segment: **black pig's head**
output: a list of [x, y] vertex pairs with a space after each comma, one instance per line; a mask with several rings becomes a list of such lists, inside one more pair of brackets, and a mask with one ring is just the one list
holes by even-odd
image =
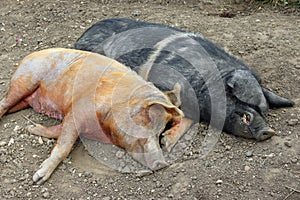
[[255, 77], [250, 71], [240, 70], [235, 70], [231, 75], [226, 81], [227, 87], [227, 113], [225, 125], [224, 130], [233, 134], [247, 138], [254, 138], [259, 141], [267, 139], [271, 137], [275, 134], [275, 131], [270, 128], [265, 118], [265, 115], [268, 111], [269, 107], [292, 106], [293, 102], [289, 100], [279, 96], [266, 89], [261, 86]]
[[267, 112], [268, 108], [267, 101], [263, 93], [260, 85], [250, 71], [241, 70], [237, 70], [232, 73], [230, 78], [226, 82], [228, 89], [228, 96], [229, 96], [227, 105], [229, 105], [227, 109], [228, 113], [229, 113], [228, 118], [225, 124], [225, 128], [227, 132], [231, 132], [235, 135], [240, 136], [247, 138], [254, 138], [259, 141], [264, 140], [273, 136], [275, 132], [269, 127], [263, 115]]
[[270, 128], [263, 115], [262, 115], [254, 109], [247, 105], [243, 104], [236, 104], [234, 109], [231, 112], [229, 116], [226, 120], [226, 122], [224, 128], [226, 132], [229, 132], [235, 135], [240, 136], [246, 138], [253, 138], [259, 141], [261, 141], [267, 139], [271, 137], [275, 134], [274, 130]]

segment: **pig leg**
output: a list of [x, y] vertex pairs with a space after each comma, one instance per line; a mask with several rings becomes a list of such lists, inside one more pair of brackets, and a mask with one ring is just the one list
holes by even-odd
[[13, 113], [24, 109], [29, 107], [29, 105], [27, 101], [22, 101], [20, 102], [13, 107], [8, 110], [7, 113]]
[[72, 149], [72, 148], [78, 137], [78, 133], [76, 129], [75, 123], [74, 123], [72, 114], [68, 114], [63, 121], [60, 136], [59, 136], [56, 144], [51, 153], [50, 157], [45, 160], [41, 165], [38, 171], [34, 174], [33, 179], [33, 181], [37, 183], [37, 184], [41, 184], [45, 182], [51, 175], [55, 169], [60, 163], [62, 161], [68, 156]]
[[28, 74], [27, 77], [24, 73], [24, 76], [23, 76], [16, 78], [13, 77], [10, 84], [10, 87], [5, 95], [5, 96], [0, 102], [0, 118], [9, 110], [20, 103], [20, 106], [22, 101], [22, 100], [31, 94], [38, 88], [39, 84], [40, 81], [32, 81], [31, 78], [32, 74]]
[[62, 124], [57, 125], [49, 127], [46, 127], [39, 124], [33, 124], [35, 125], [30, 125], [26, 126], [26, 130], [31, 133], [36, 135], [52, 139], [52, 138], [57, 139], [60, 135], [62, 127]]
[[152, 170], [158, 170], [164, 167], [168, 166], [168, 164], [165, 160], [163, 154], [163, 153], [160, 147], [157, 135], [155, 135], [146, 139], [146, 141], [141, 142], [137, 142], [133, 149], [130, 150], [126, 149], [133, 158], [137, 161], [146, 166]]
[[191, 126], [193, 124], [193, 120], [192, 120], [188, 118], [183, 118], [183, 119], [177, 122], [172, 122], [176, 124], [172, 124], [172, 128], [171, 128], [163, 133], [163, 137], [161, 140], [161, 142], [166, 150], [169, 152], [171, 151], [174, 146], [178, 141], [187, 131]]

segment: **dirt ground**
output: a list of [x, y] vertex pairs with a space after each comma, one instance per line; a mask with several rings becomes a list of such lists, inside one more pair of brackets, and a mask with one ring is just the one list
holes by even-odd
[[244, 1], [234, 1], [230, 2], [213, 0], [197, 1], [142, 1], [124, 1], [47, 0], [40, 1], [22, 0], [12, 0], [0, 2], [0, 73], [1, 97], [7, 88], [11, 77], [18, 61], [31, 52], [51, 47], [71, 47], [84, 30], [101, 19], [113, 17], [125, 17], [154, 22], [159, 22], [195, 32], [201, 33], [247, 63], [253, 69], [259, 73], [265, 86], [283, 96], [290, 98], [297, 103], [293, 108], [271, 110], [267, 118], [270, 124], [276, 131], [276, 136], [264, 142], [258, 142], [235, 137], [227, 134], [223, 134], [212, 152], [204, 160], [199, 157], [201, 146], [201, 130], [197, 135], [192, 145], [182, 158], [171, 166], [148, 176], [140, 177], [130, 174], [115, 173], [99, 165], [84, 149], [80, 141], [70, 156], [56, 170], [49, 180], [41, 186], [33, 184], [32, 177], [42, 161], [48, 157], [55, 141], [31, 135], [23, 129], [29, 122], [22, 116], [26, 116], [36, 122], [48, 125], [58, 123], [29, 109], [5, 116], [0, 122], [0, 199], [7, 199], [141, 199], [216, 199], [229, 200], [233, 199], [288, 200], [300, 199], [300, 39], [300, 18], [299, 11], [292, 9], [281, 10]]

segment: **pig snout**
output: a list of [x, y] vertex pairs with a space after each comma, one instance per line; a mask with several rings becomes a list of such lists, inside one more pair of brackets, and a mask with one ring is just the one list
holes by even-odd
[[168, 166], [169, 165], [165, 160], [163, 156], [161, 151], [157, 151], [157, 152], [136, 153], [132, 152], [131, 155], [134, 159], [138, 161], [145, 166], [147, 166], [150, 170], [155, 171], [163, 168]]
[[163, 153], [159, 145], [158, 139], [157, 136], [154, 136], [147, 138], [147, 142], [143, 145], [138, 148], [135, 149], [139, 149], [143, 150], [139, 152], [133, 152], [135, 151], [130, 152], [131, 156], [145, 166], [154, 171], [165, 167], [169, 165], [165, 160]]
[[275, 131], [269, 127], [265, 127], [267, 128], [263, 128], [262, 130], [259, 130], [257, 135], [255, 136], [256, 140], [261, 141], [265, 140], [271, 137], [275, 134]]

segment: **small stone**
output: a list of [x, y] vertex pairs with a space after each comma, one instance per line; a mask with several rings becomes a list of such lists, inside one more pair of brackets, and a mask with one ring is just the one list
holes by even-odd
[[230, 151], [232, 147], [230, 145], [226, 145], [225, 148], [225, 150], [229, 151], [229, 149]]
[[291, 142], [287, 141], [286, 142], [285, 140], [284, 145], [290, 148], [291, 146], [292, 148], [292, 146]]
[[246, 170], [244, 171], [249, 171], [250, 169], [250, 167], [246, 165], [244, 169]]
[[140, 11], [136, 11], [138, 10], [134, 11], [133, 14], [132, 12], [133, 16], [139, 16], [140, 15]]
[[6, 145], [8, 143], [5, 141], [0, 141], [0, 147], [2, 147]]
[[10, 145], [14, 144], [14, 140], [15, 139], [11, 138], [8, 144], [8, 146], [12, 146]]
[[277, 114], [273, 113], [268, 113], [269, 116], [273, 117], [277, 117]]
[[22, 129], [21, 128], [20, 126], [16, 125], [13, 130], [14, 132], [18, 132]]
[[188, 134], [187, 133], [184, 137], [184, 139], [188, 141], [192, 140], [192, 136]]
[[120, 159], [121, 158], [125, 155], [125, 152], [124, 151], [120, 151], [120, 150], [116, 152], [116, 157]]
[[297, 125], [297, 124], [299, 120], [297, 119], [291, 119], [288, 121], [288, 125], [293, 126]]
[[298, 160], [297, 159], [297, 158], [293, 158], [292, 157], [291, 162], [295, 164], [295, 162], [296, 164]]
[[44, 142], [42, 138], [43, 137], [39, 137], [38, 141], [40, 142], [38, 143], [42, 145]]
[[246, 157], [252, 157], [253, 155], [253, 151], [250, 150], [245, 153]]
[[216, 181], [217, 186], [218, 184], [222, 184], [223, 182], [223, 181], [219, 179], [219, 180]]
[[5, 128], [9, 128], [10, 127], [10, 123], [7, 123], [3, 125], [4, 127]]
[[42, 198], [49, 198], [50, 197], [50, 193], [47, 191], [45, 192], [44, 192], [42, 196], [44, 197]]

